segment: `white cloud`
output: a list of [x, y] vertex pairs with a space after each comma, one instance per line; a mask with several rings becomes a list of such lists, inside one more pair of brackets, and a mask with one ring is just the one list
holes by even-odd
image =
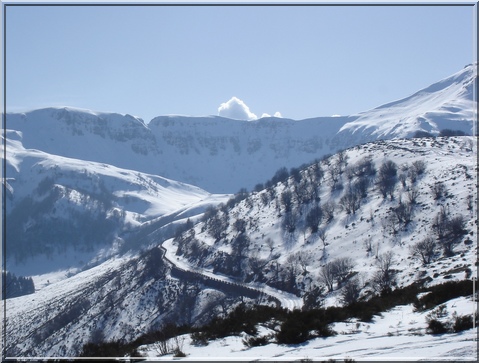
[[277, 113], [276, 111], [272, 117], [271, 115], [267, 113], [263, 113], [261, 117], [261, 118], [270, 117], [282, 118], [282, 116], [280, 112], [278, 111]]
[[236, 97], [232, 97], [230, 100], [225, 103], [222, 103], [218, 109], [218, 115], [224, 117], [241, 120], [248, 120], [248, 121], [257, 119], [256, 115], [250, 111], [249, 107], [241, 100]]

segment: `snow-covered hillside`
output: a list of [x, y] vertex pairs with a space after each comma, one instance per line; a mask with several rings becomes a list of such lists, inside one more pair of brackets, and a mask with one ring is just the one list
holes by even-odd
[[[350, 299], [365, 299], [381, 292], [376, 278], [382, 270], [387, 256], [391, 256], [389, 269], [393, 277], [390, 287], [394, 289], [417, 284], [430, 287], [449, 281], [469, 280], [477, 274], [477, 146], [475, 138], [468, 137], [381, 141], [352, 148], [300, 170], [296, 170], [281, 182], [209, 212], [209, 217], [179, 237], [165, 242], [171, 261], [185, 269], [258, 288], [266, 294], [276, 289], [276, 296], [285, 308], [308, 308], [346, 305]], [[218, 361], [231, 359], [249, 361], [287, 360], [324, 361], [328, 359], [423, 361], [477, 361], [477, 330], [470, 329], [459, 333], [430, 335], [429, 321], [436, 313], [444, 321], [459, 316], [474, 316], [477, 306], [473, 297], [473, 287], [471, 282], [468, 297], [455, 298], [434, 309], [419, 311], [411, 304], [396, 306], [366, 322], [355, 318], [330, 324], [337, 336], [315, 338], [296, 345], [278, 344], [276, 340], [281, 327], [272, 320], [256, 326], [256, 334], [243, 332], [209, 341], [205, 347], [187, 334], [169, 342], [173, 347], [179, 342], [186, 361], [204, 360]], [[444, 244], [438, 236], [438, 222], [446, 224], [456, 218], [462, 221], [463, 230], [452, 244], [450, 253], [446, 253]], [[381, 169], [389, 161], [395, 163], [397, 171], [395, 187], [384, 196], [380, 187]], [[326, 267], [335, 261], [348, 261], [350, 265], [341, 281], [333, 277], [330, 290], [325, 275]], [[371, 178], [354, 211], [345, 196], [364, 178]], [[438, 242], [427, 263], [413, 249], [429, 237]], [[171, 359], [174, 352], [162, 356], [156, 343], [139, 347], [139, 352], [147, 357], [163, 360]], [[323, 206], [323, 217], [316, 221], [317, 231], [312, 233], [309, 217], [317, 206]], [[326, 205], [334, 205], [333, 217], [328, 221]], [[247, 345], [249, 339], [260, 341], [262, 346]], [[355, 297], [347, 293], [353, 285], [357, 288]], [[449, 215], [446, 219], [437, 219], [443, 210]], [[406, 208], [410, 217], [401, 214]]]
[[36, 293], [6, 300], [7, 321], [5, 355], [12, 358], [53, 357], [78, 357], [85, 343], [116, 340], [125, 341], [132, 341], [140, 335], [159, 328], [167, 323], [184, 324], [200, 323], [211, 318], [215, 307], [232, 307], [243, 301], [250, 300], [236, 294], [227, 294], [219, 290], [211, 288], [206, 289], [194, 281], [183, 280], [170, 276], [170, 267], [163, 261], [161, 251], [156, 248], [136, 255], [127, 254], [120, 258], [112, 258], [101, 264], [73, 276], [55, 281], [61, 273], [49, 274], [51, 281], [47, 281], [41, 276], [34, 276], [38, 289]]
[[[110, 260], [69, 278], [33, 276], [38, 290], [35, 294], [7, 300], [8, 332], [7, 347], [12, 356], [77, 356], [84, 343], [115, 340], [131, 341], [146, 331], [164, 326], [167, 322], [201, 324], [216, 316], [223, 316], [241, 302], [273, 305], [278, 302], [287, 308], [341, 305], [348, 282], [357, 281], [362, 299], [378, 292], [373, 281], [383, 256], [392, 251], [390, 270], [395, 277], [392, 289], [420, 281], [428, 287], [442, 282], [468, 279], [477, 274], [476, 256], [477, 252], [477, 175], [476, 140], [472, 137], [453, 137], [382, 141], [355, 147], [293, 172], [277, 183], [265, 183], [269, 188], [254, 193], [236, 196], [222, 206], [207, 211], [201, 221], [166, 241], [159, 237], [151, 250]], [[367, 324], [350, 321], [335, 325], [335, 331], [345, 332], [342, 336], [311, 341], [301, 348], [270, 344], [266, 347], [247, 350], [246, 356], [287, 359], [310, 357], [326, 343], [325, 357], [338, 357], [342, 351], [354, 358], [386, 357], [384, 350], [401, 339], [405, 347], [419, 330], [424, 334], [424, 314], [419, 313], [398, 324], [398, 314], [408, 314], [412, 306], [403, 306]], [[450, 255], [446, 255], [442, 245], [438, 245], [428, 265], [413, 256], [411, 247], [429, 236], [436, 236], [435, 220], [442, 210], [447, 210], [448, 221], [462, 215], [461, 230], [454, 241]], [[413, 357], [424, 357], [429, 351], [427, 345], [437, 344], [445, 354], [462, 356], [475, 353], [469, 346], [470, 333], [447, 342], [442, 338], [424, 336], [416, 342]], [[230, 337], [203, 348], [184, 346], [190, 360], [203, 359], [218, 344], [236, 357], [242, 354], [238, 338]], [[341, 258], [350, 258], [351, 265], [341, 282], [333, 281], [329, 292], [321, 273], [325, 265]], [[357, 209], [350, 214], [340, 200], [362, 177], [372, 178]], [[398, 166], [394, 187], [383, 196], [378, 184], [381, 167], [388, 159]], [[335, 206], [332, 219], [322, 217], [314, 234], [308, 227], [308, 216], [315, 205], [322, 205], [325, 217], [328, 203]], [[397, 219], [400, 203], [412, 202], [409, 222]], [[473, 310], [473, 301], [463, 298], [449, 304], [451, 309], [460, 303], [459, 313]], [[364, 350], [342, 349], [338, 346], [353, 332], [350, 341], [357, 347], [365, 340]], [[257, 297], [240, 297], [242, 285], [258, 292]], [[405, 358], [406, 350], [398, 347], [387, 356]], [[155, 355], [154, 347], [146, 347], [144, 354]], [[436, 197], [434, 187], [443, 185], [440, 196]], [[168, 260], [164, 259], [160, 246], [167, 249]], [[272, 332], [262, 326], [264, 336]], [[291, 192], [291, 202], [284, 196]]]
[[6, 141], [6, 188], [7, 192], [5, 208], [7, 223], [7, 269], [17, 274], [28, 275], [50, 272], [60, 268], [79, 267], [98, 254], [100, 249], [111, 250], [109, 254], [116, 253], [128, 236], [163, 217], [171, 216], [167, 223], [200, 213], [210, 204], [214, 205], [228, 196], [210, 194], [200, 188], [161, 177], [91, 161], [87, 161], [49, 154], [39, 150], [25, 149], [22, 144], [22, 134], [8, 129]]
[[[392, 253], [391, 269], [397, 271], [396, 286], [406, 286], [419, 279], [426, 279], [433, 283], [447, 279], [464, 279], [474, 275], [477, 250], [476, 188], [477, 174], [476, 139], [472, 137], [455, 137], [381, 141], [352, 148], [318, 162], [303, 170], [297, 170], [288, 178], [238, 202], [224, 205], [208, 213], [209, 217], [173, 241], [167, 241], [164, 246], [172, 249], [179, 259], [187, 261], [193, 268], [230, 276], [238, 281], [250, 283], [257, 282], [296, 294], [305, 300], [313, 296], [321, 286], [328, 288], [327, 298], [333, 305], [338, 303], [340, 296], [337, 288], [342, 286], [344, 281], [337, 282], [335, 277], [328, 287], [321, 275], [325, 267], [334, 260], [348, 259], [349, 264], [343, 277], [355, 274], [364, 295], [374, 293], [373, 276], [380, 266], [381, 257]], [[420, 259], [412, 257], [412, 247], [430, 236], [436, 237], [437, 218], [447, 214], [440, 223], [457, 219], [461, 221], [457, 239], [448, 246], [437, 244], [434, 256], [426, 267]], [[381, 167], [391, 161], [397, 169], [394, 184], [390, 191], [383, 191], [380, 185]]]
[[[339, 333], [335, 336], [326, 338], [316, 338], [305, 343], [292, 346], [272, 343], [263, 346], [249, 347], [243, 343], [251, 336], [245, 333], [214, 340], [206, 346], [199, 346], [193, 342], [190, 335], [182, 335], [178, 339], [186, 356], [182, 361], [231, 361], [280, 362], [285, 361], [324, 362], [330, 360], [343, 362], [348, 359], [356, 361], [427, 361], [431, 362], [452, 361], [460, 362], [475, 361], [477, 357], [477, 331], [471, 329], [462, 333], [434, 335], [426, 334], [426, 317], [430, 312], [415, 312], [411, 305], [401, 305], [375, 318], [372, 322], [366, 323], [354, 319], [333, 325], [333, 329]], [[470, 297], [461, 297], [444, 304], [449, 315], [470, 315], [473, 311], [474, 303]], [[140, 346], [139, 352], [150, 359], [157, 361], [170, 361], [173, 357], [172, 353], [160, 357], [157, 343]], [[267, 336], [276, 334], [274, 330], [265, 326], [260, 326], [258, 336]]]
[[41, 150], [51, 154], [109, 164], [118, 167], [161, 176], [195, 185], [213, 193], [234, 193], [243, 188], [251, 189], [257, 184], [267, 179], [280, 167], [295, 167], [336, 151], [359, 144], [385, 138], [410, 137], [417, 131], [426, 131], [436, 136], [442, 129], [462, 130], [470, 135], [475, 134], [473, 94], [472, 90], [476, 77], [476, 66], [469, 65], [456, 74], [406, 98], [356, 115], [341, 117], [321, 117], [297, 121], [272, 117], [251, 121], [243, 121], [214, 116], [208, 117], [160, 116], [145, 124], [141, 119], [128, 115], [111, 114], [68, 108], [51, 108], [16, 114], [7, 114], [7, 128], [21, 132], [24, 148]]
[[448, 129], [458, 129], [470, 135], [476, 135], [477, 125], [472, 122], [477, 119], [477, 106], [473, 98], [477, 80], [477, 65], [470, 64], [458, 72], [438, 82], [407, 97], [359, 114], [357, 119], [344, 125], [340, 131], [340, 135], [356, 134], [363, 138], [377, 137], [382, 139], [396, 137], [409, 137], [419, 130], [437, 135], [439, 130]]
[[[1, 157], [6, 156], [5, 194], [7, 271], [34, 278], [36, 293], [5, 300], [7, 357], [78, 357], [85, 343], [112, 341], [130, 342], [145, 333], [171, 323], [197, 326], [229, 313], [240, 304], [280, 305], [288, 310], [345, 305], [352, 299], [363, 300], [415, 283], [432, 287], [446, 281], [468, 280], [477, 275], [477, 137], [470, 136], [410, 138], [419, 131], [436, 137], [445, 128], [476, 135], [476, 103], [472, 100], [477, 68], [471, 65], [451, 76], [406, 98], [357, 115], [294, 120], [270, 117], [250, 122], [217, 117], [159, 116], [147, 124], [137, 117], [68, 108], [51, 108], [7, 115]], [[384, 320], [361, 326], [350, 341], [356, 344], [347, 353], [357, 358], [386, 358], [382, 351], [391, 345], [391, 338], [405, 343], [394, 352], [402, 356], [413, 338], [398, 333], [406, 323], [413, 329], [424, 329], [424, 313], [397, 326], [397, 312], [409, 314], [412, 306], [403, 306], [384, 314]], [[342, 337], [333, 337], [326, 346], [321, 338], [300, 347], [275, 345], [248, 350], [247, 355], [274, 359], [306, 358], [325, 347], [325, 357], [340, 357]], [[413, 356], [429, 355], [428, 344], [439, 345], [444, 356], [476, 354], [459, 335], [449, 347], [439, 337], [422, 337]], [[235, 358], [242, 354], [235, 337], [214, 342], [222, 355], [229, 349]], [[460, 306], [459, 312], [472, 310], [473, 302], [465, 296], [447, 304]], [[208, 357], [208, 348], [190, 347], [188, 359]], [[336, 330], [348, 335], [354, 321], [338, 323]], [[267, 326], [259, 327], [265, 335], [272, 333]], [[368, 351], [359, 351], [362, 339]], [[151, 345], [143, 353], [154, 355]]]

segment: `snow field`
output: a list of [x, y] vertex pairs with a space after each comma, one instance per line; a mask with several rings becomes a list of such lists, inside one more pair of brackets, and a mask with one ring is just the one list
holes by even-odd
[[[333, 329], [339, 334], [331, 337], [312, 339], [302, 344], [289, 346], [272, 343], [265, 346], [247, 348], [243, 341], [248, 335], [244, 333], [239, 336], [232, 336], [216, 340], [203, 347], [193, 345], [189, 335], [181, 336], [184, 340], [183, 351], [187, 356], [181, 361], [287, 361], [305, 359], [320, 361], [331, 359], [341, 360], [349, 358], [359, 361], [452, 361], [474, 361], [477, 357], [477, 332], [472, 329], [458, 333], [435, 335], [426, 334], [426, 315], [431, 311], [414, 312], [412, 305], [402, 305], [375, 317], [370, 324], [354, 320], [332, 324]], [[445, 304], [450, 317], [454, 312], [460, 315], [469, 315], [473, 313], [475, 304], [470, 297], [461, 297], [449, 301]], [[139, 351], [150, 360], [167, 361], [172, 359], [172, 355], [160, 356], [151, 344], [140, 347]], [[260, 325], [257, 336], [266, 336], [276, 333], [271, 329]]]

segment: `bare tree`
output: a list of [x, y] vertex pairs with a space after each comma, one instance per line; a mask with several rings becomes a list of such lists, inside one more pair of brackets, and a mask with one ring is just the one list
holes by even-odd
[[322, 208], [319, 206], [314, 206], [309, 212], [306, 217], [306, 222], [307, 228], [311, 229], [311, 233], [315, 233], [318, 232], [319, 226], [321, 223], [323, 216]]
[[335, 279], [334, 268], [333, 264], [329, 261], [326, 265], [322, 266], [321, 270], [319, 274], [319, 279], [327, 288], [329, 292], [332, 292], [334, 288], [334, 283]]
[[304, 178], [299, 182], [294, 185], [293, 190], [297, 201], [300, 206], [304, 205], [309, 203], [314, 199], [315, 191], [314, 185]]
[[402, 223], [398, 218], [397, 214], [393, 211], [381, 220], [381, 224], [384, 231], [393, 235], [396, 235], [402, 227]]
[[328, 169], [330, 176], [330, 185], [333, 190], [336, 190], [339, 183], [341, 179], [341, 175], [342, 171], [340, 166], [336, 163], [332, 163], [328, 165]]
[[404, 225], [405, 225], [409, 224], [412, 220], [413, 214], [413, 208], [412, 204], [407, 202], [403, 202], [400, 200], [397, 207], [394, 208], [393, 211], [398, 221]]
[[256, 251], [251, 253], [247, 261], [251, 270], [253, 274], [261, 278], [263, 276], [263, 272], [264, 268], [270, 261], [267, 259], [262, 259], [259, 257], [259, 253], [256, 249]]
[[412, 163], [412, 164], [407, 170], [407, 177], [409, 180], [411, 185], [415, 184], [418, 178], [424, 174], [426, 170], [426, 163], [422, 160], [417, 160]]
[[336, 206], [334, 202], [332, 201], [328, 201], [322, 205], [322, 208], [326, 222], [326, 223], [330, 223], [334, 217], [334, 214]]
[[319, 183], [323, 179], [324, 175], [324, 171], [322, 167], [320, 162], [318, 162], [313, 165], [312, 170], [315, 172], [316, 180]]
[[465, 225], [465, 221], [463, 215], [458, 215], [452, 218], [450, 217], [450, 213], [447, 207], [441, 206], [440, 210], [433, 220], [432, 228], [437, 237], [438, 241], [442, 248], [445, 256], [451, 256], [455, 254], [453, 250], [455, 245], [466, 232]]
[[411, 253], [412, 257], [420, 260], [425, 265], [429, 264], [437, 254], [437, 242], [431, 237], [429, 236], [424, 239], [414, 244], [411, 248]]
[[411, 169], [413, 169], [418, 177], [422, 175], [426, 172], [427, 166], [424, 160], [417, 160], [413, 162], [412, 165]]
[[394, 199], [394, 194], [395, 186], [397, 182], [397, 164], [390, 160], [386, 160], [382, 165], [379, 170], [377, 179], [377, 183], [378, 187], [384, 198], [389, 195], [391, 200]]
[[274, 185], [280, 182], [286, 182], [289, 177], [289, 173], [286, 167], [281, 167], [281, 168], [277, 170], [275, 174], [271, 180], [271, 184]]
[[238, 232], [238, 234], [244, 233], [246, 229], [247, 222], [243, 219], [239, 218], [234, 221], [233, 226], [234, 230]]
[[227, 227], [228, 221], [228, 213], [218, 212], [211, 218], [207, 221], [207, 229], [210, 234], [215, 240], [219, 240], [223, 235]]
[[407, 174], [405, 173], [400, 173], [398, 177], [398, 181], [399, 180], [401, 184], [404, 189], [406, 188]]
[[232, 242], [232, 254], [239, 257], [240, 258], [246, 257], [246, 252], [250, 244], [250, 239], [248, 236], [244, 234], [239, 234]]
[[417, 182], [418, 176], [417, 172], [414, 168], [410, 167], [408, 171], [408, 177], [410, 181], [410, 184], [413, 185]]
[[348, 281], [346, 283], [343, 287], [341, 292], [340, 297], [341, 302], [345, 305], [349, 305], [356, 302], [358, 299], [360, 295], [361, 289], [359, 280], [357, 277], [353, 277], [355, 278], [352, 278]]
[[393, 252], [389, 251], [385, 253], [378, 256], [377, 262], [378, 266], [378, 270], [374, 273], [372, 281], [372, 285], [374, 289], [377, 293], [384, 294], [390, 292], [396, 281], [395, 274], [392, 268], [394, 261], [394, 257]]
[[319, 237], [323, 243], [323, 246], [325, 249], [326, 245], [327, 233], [325, 228], [322, 228], [318, 229], [317, 233]]
[[371, 179], [369, 177], [365, 176], [360, 176], [356, 181], [353, 186], [354, 190], [359, 194], [360, 198], [366, 198], [368, 189], [371, 183]]
[[176, 326], [171, 324], [167, 324], [159, 331], [155, 331], [153, 334], [156, 339], [156, 341], [153, 345], [159, 356], [162, 356], [173, 353], [175, 354], [180, 353], [183, 346], [184, 339], [178, 338], [176, 334]]
[[163, 339], [165, 340], [160, 340], [155, 342], [153, 345], [159, 356], [163, 356], [171, 353], [172, 352], [172, 348], [169, 339]]
[[373, 248], [372, 247], [372, 239], [373, 238], [369, 237], [365, 239], [363, 243], [367, 253], [369, 254], [372, 253]]
[[449, 222], [447, 226], [448, 228], [448, 232], [455, 240], [456, 238], [460, 237], [466, 233], [465, 226], [466, 224], [463, 215], [457, 215], [449, 220]]
[[299, 252], [297, 252], [298, 261], [303, 271], [303, 274], [307, 273], [307, 268], [311, 261], [311, 256], [305, 252], [301, 251]]
[[347, 166], [347, 161], [349, 160], [349, 156], [347, 154], [345, 150], [339, 150], [341, 151], [337, 152], [337, 163], [343, 167]]
[[360, 208], [361, 196], [359, 192], [354, 188], [350, 188], [341, 198], [339, 202], [339, 203], [346, 212], [348, 214], [355, 214], [356, 211]]
[[410, 204], [413, 205], [417, 204], [417, 199], [419, 196], [419, 190], [414, 186], [412, 186], [407, 190], [406, 195], [407, 199]]
[[301, 181], [302, 175], [301, 177], [301, 172], [300, 168], [298, 168], [294, 167], [290, 169], [290, 175], [293, 179], [294, 184], [295, 183], [299, 183]]
[[433, 222], [432, 228], [435, 234], [436, 234], [439, 241], [443, 240], [445, 238], [447, 231], [447, 225], [449, 221], [449, 211], [447, 207], [443, 206], [441, 206], [440, 210], [436, 216], [434, 217]]
[[264, 205], [262, 206], [267, 206], [269, 202], [269, 193], [267, 192], [262, 192], [260, 196], [262, 204]]
[[338, 286], [341, 285], [350, 273], [354, 265], [352, 260], [353, 259], [345, 257], [341, 257], [343, 258], [339, 258], [332, 261], [333, 272], [338, 285]]
[[473, 211], [473, 205], [474, 207], [473, 199], [473, 195], [471, 194], [470, 193], [467, 197], [467, 210], [472, 211]]
[[297, 222], [297, 218], [295, 214], [296, 213], [290, 212], [285, 213], [285, 214], [283, 218], [283, 226], [286, 231], [290, 233], [292, 233], [296, 230]]
[[357, 177], [365, 177], [372, 176], [376, 174], [376, 170], [373, 162], [371, 158], [372, 157], [365, 157], [359, 161], [355, 166], [354, 168], [354, 172]]
[[440, 199], [447, 194], [447, 189], [444, 183], [445, 182], [436, 182], [431, 186], [431, 190], [433, 195], [434, 200], [438, 200]]
[[325, 284], [329, 291], [333, 291], [335, 281], [337, 282], [338, 286], [344, 281], [351, 271], [353, 266], [352, 260], [349, 258], [339, 258], [332, 261], [323, 266], [320, 273], [320, 281]]
[[350, 166], [346, 168], [344, 173], [349, 183], [351, 183], [351, 182], [355, 176], [355, 168], [354, 166]]
[[286, 213], [290, 212], [292, 208], [293, 200], [293, 196], [291, 192], [292, 191], [287, 190], [283, 192], [281, 196], [281, 201], [284, 207]]

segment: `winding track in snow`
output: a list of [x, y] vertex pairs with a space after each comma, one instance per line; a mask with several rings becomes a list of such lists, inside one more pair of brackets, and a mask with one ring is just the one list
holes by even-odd
[[163, 258], [179, 271], [194, 276], [201, 276], [203, 279], [216, 282], [223, 285], [227, 290], [231, 290], [231, 286], [237, 287], [239, 291], [254, 292], [260, 296], [264, 294], [270, 297], [284, 308], [288, 309], [288, 310], [301, 309], [303, 305], [303, 299], [293, 294], [282, 291], [260, 283], [246, 284], [238, 282], [226, 276], [218, 275], [206, 270], [191, 267], [188, 263], [175, 257], [175, 253], [173, 250], [172, 239], [163, 242], [159, 247], [163, 252]]

